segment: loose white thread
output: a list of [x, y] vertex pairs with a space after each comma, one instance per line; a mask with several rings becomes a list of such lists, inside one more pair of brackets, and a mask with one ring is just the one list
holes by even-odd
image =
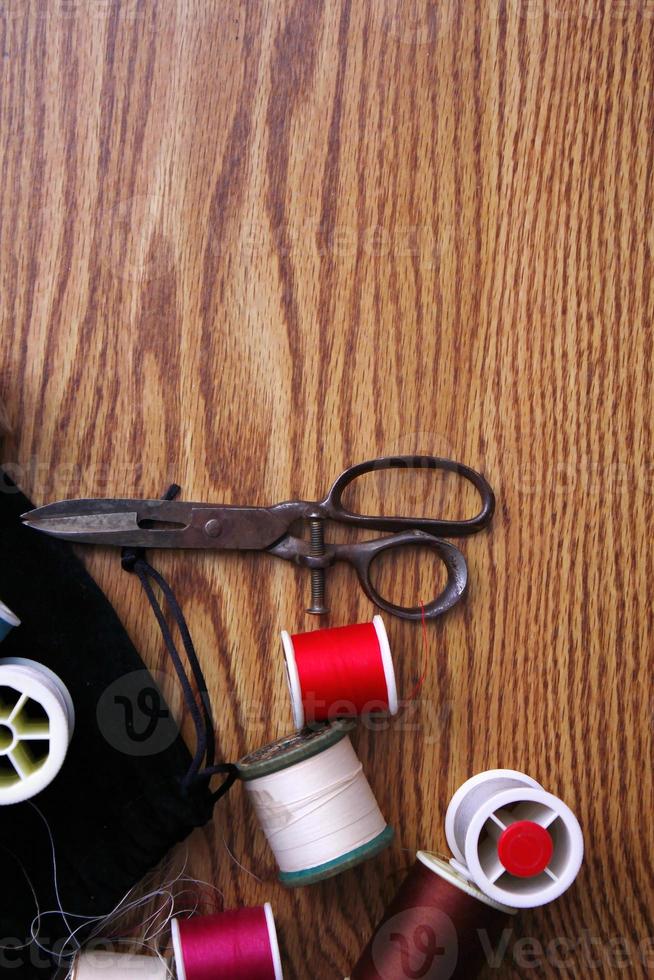
[[[84, 933], [84, 943], [98, 952], [91, 958], [85, 958], [85, 970], [96, 967], [99, 975], [109, 980], [114, 976], [126, 980], [126, 966], [149, 966], [141, 957], [133, 962], [120, 951], [144, 953], [157, 963], [150, 964], [153, 978], [175, 977], [166, 957], [170, 922], [175, 915], [186, 917], [196, 914], [206, 902], [206, 892], [217, 896], [222, 907], [222, 894], [215, 886], [186, 875], [186, 860], [178, 873], [161, 885], [153, 887], [157, 877], [171, 873], [169, 861], [163, 868], [149, 874], [140, 884], [129, 890], [114, 909], [106, 915], [84, 915], [64, 910], [60, 899], [55, 844], [50, 826], [44, 815], [34, 804], [30, 804], [44, 822], [51, 847], [53, 882], [57, 908], [43, 911], [32, 882], [21, 860], [8, 847], [1, 848], [17, 862], [34, 897], [36, 913], [30, 927], [31, 940], [21, 945], [0, 946], [2, 950], [14, 951], [27, 948], [32, 943], [45, 954], [54, 958], [61, 967], [66, 969], [65, 980], [79, 980], [78, 970], [80, 943], [77, 935]], [[69, 933], [52, 949], [40, 941], [39, 936], [49, 916], [61, 917]], [[155, 906], [135, 928], [130, 928], [140, 909], [146, 910], [154, 901]], [[101, 949], [109, 950], [121, 972], [109, 974], [112, 964]]]

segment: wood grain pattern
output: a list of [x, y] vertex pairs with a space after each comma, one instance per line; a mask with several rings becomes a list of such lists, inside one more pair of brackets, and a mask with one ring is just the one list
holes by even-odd
[[[488, 474], [500, 502], [492, 532], [464, 543], [473, 582], [467, 601], [430, 631], [429, 672], [418, 704], [387, 732], [359, 731], [355, 742], [385, 814], [398, 831], [397, 845], [382, 858], [321, 886], [288, 894], [274, 883], [272, 861], [239, 787], [191, 845], [191, 871], [216, 882], [229, 904], [274, 901], [289, 978], [344, 977], [419, 846], [444, 849], [443, 812], [452, 790], [472, 773], [495, 765], [525, 769], [569, 801], [581, 818], [589, 849], [576, 886], [557, 904], [523, 917], [494, 976], [648, 976], [654, 968], [652, 812], [651, 548], [654, 85], [652, 0], [460, 0], [230, 0], [3, 0], [0, 4], [0, 217], [2, 390], [15, 433], [2, 452], [36, 502], [76, 495], [156, 495], [176, 479], [189, 499], [257, 504], [322, 493], [342, 467], [380, 453], [421, 451], [453, 455]], [[160, 564], [183, 602], [215, 695], [221, 750], [231, 759], [290, 728], [277, 630], [315, 627], [305, 613], [308, 583], [298, 569], [257, 555], [161, 555]], [[162, 645], [137, 583], [121, 572], [115, 552], [87, 550], [85, 558], [150, 665], [167, 670]], [[330, 624], [366, 619], [372, 608], [341, 567], [329, 577]], [[420, 633], [412, 624], [390, 623], [403, 692], [408, 690], [423, 661]], [[406, 498], [420, 512], [435, 512], [445, 498], [420, 484]], [[395, 576], [408, 596], [430, 586], [410, 561]], [[399, 505], [407, 484], [378, 485], [371, 501]], [[535, 967], [517, 940], [535, 936], [543, 945]], [[225, 846], [262, 879], [257, 881], [231, 861]]]

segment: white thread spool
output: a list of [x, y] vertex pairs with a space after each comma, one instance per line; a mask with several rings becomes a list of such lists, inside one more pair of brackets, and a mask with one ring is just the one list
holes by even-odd
[[137, 955], [96, 950], [97, 951], [83, 951], [76, 957], [71, 980], [130, 980], [166, 980], [170, 975], [167, 965], [164, 961], [156, 957]]
[[73, 733], [75, 716], [72, 698], [60, 678], [45, 666], [22, 658], [0, 659], [0, 805], [15, 804], [34, 797], [52, 782], [63, 765]]
[[309, 884], [337, 874], [377, 854], [389, 844], [393, 836], [393, 829], [387, 825], [349, 739], [353, 724], [344, 722], [335, 722], [316, 730], [308, 730], [286, 737], [253, 753], [238, 763], [239, 774], [252, 801], [260, 823], [280, 868], [279, 881], [288, 886]]
[[450, 862], [456, 870], [475, 883], [482, 892], [496, 902], [516, 908], [531, 908], [551, 902], [562, 894], [574, 881], [582, 864], [584, 847], [582, 832], [576, 817], [565, 803], [545, 790], [534, 779], [518, 771], [498, 769], [476, 775], [463, 784], [453, 796], [446, 814], [446, 837], [454, 857]]

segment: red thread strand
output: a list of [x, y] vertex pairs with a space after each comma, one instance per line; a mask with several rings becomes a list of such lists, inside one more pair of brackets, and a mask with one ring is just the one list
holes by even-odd
[[428, 640], [426, 619], [424, 603], [420, 600], [421, 613], [422, 633], [423, 671], [422, 675], [417, 682], [409, 697], [409, 701], [413, 701], [421, 689], [427, 676], [427, 666]]

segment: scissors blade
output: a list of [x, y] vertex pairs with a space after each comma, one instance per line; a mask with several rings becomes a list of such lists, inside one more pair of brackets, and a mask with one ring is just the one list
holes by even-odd
[[253, 508], [230, 506], [215, 506], [199, 503], [179, 501], [120, 499], [83, 499], [62, 501], [40, 507], [21, 516], [26, 526], [58, 538], [80, 543], [108, 544], [120, 547], [261, 550], [273, 545], [288, 530], [288, 520], [271, 508]]

